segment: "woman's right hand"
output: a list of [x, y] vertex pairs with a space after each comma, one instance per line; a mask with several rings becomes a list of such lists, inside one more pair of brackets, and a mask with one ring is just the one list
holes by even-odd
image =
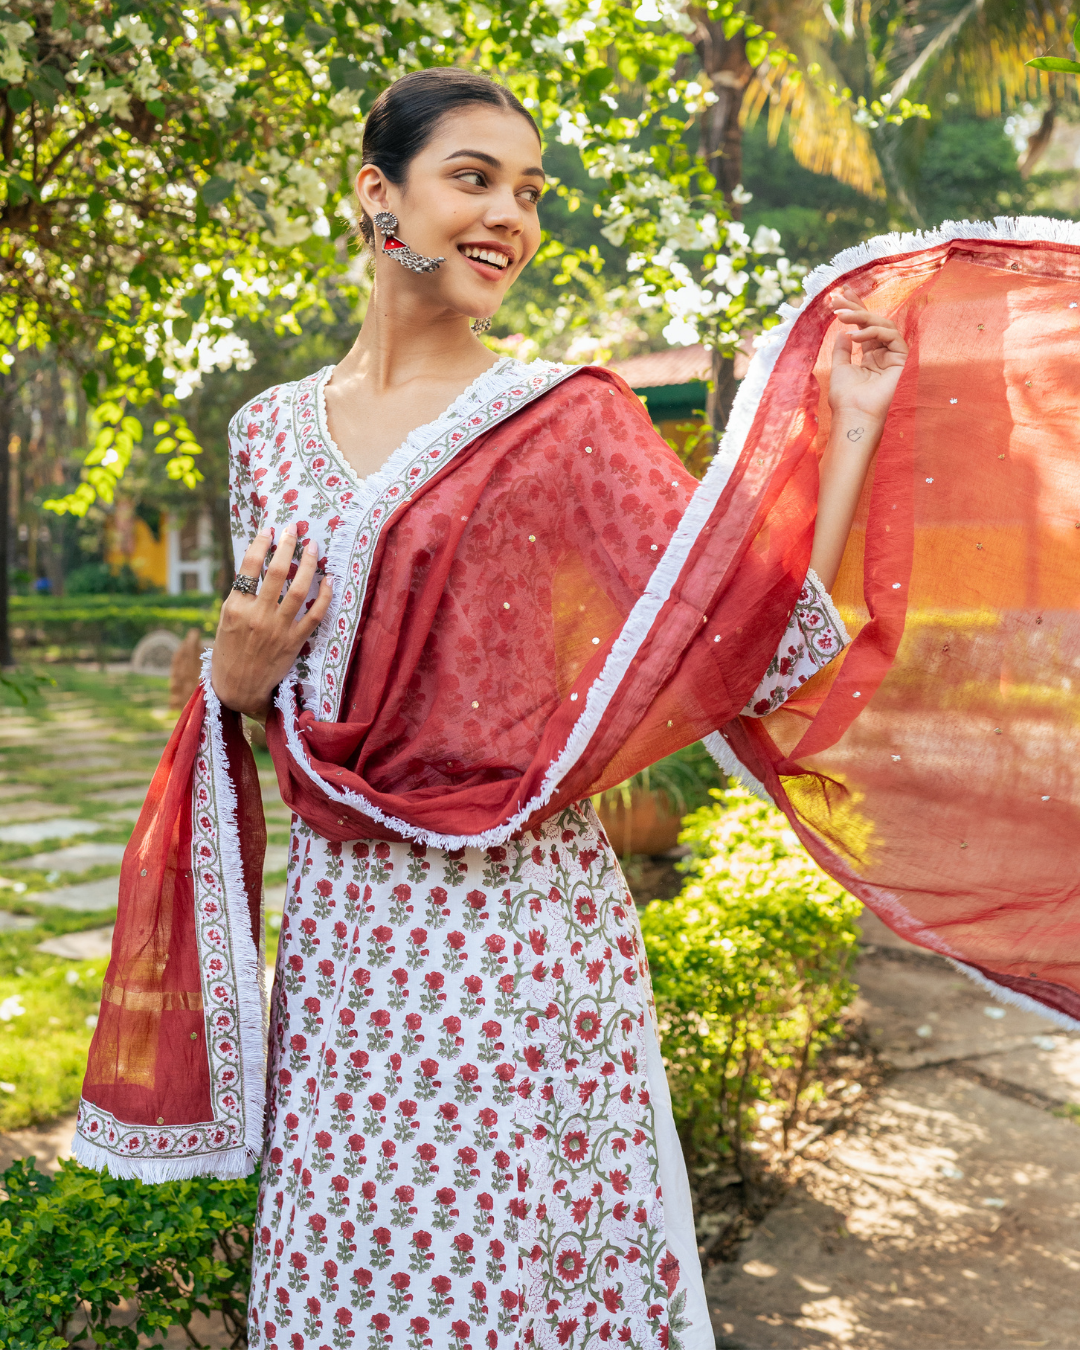
[[[332, 581], [324, 576], [314, 601], [304, 614], [300, 614], [314, 577], [317, 561], [317, 546], [309, 539], [288, 590], [282, 595], [294, 556], [297, 536], [293, 527], [287, 524], [256, 595], [232, 590], [222, 607], [212, 658], [211, 684], [223, 705], [263, 722], [271, 708], [274, 689], [288, 673], [306, 642], [310, 639], [326, 613], [332, 594]], [[258, 580], [273, 538], [266, 528], [257, 535], [245, 553], [238, 575]]]

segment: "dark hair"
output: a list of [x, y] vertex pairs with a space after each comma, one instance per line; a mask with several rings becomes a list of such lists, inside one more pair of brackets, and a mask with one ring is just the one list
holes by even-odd
[[[406, 179], [410, 162], [425, 146], [433, 135], [440, 120], [449, 113], [470, 105], [486, 105], [518, 113], [528, 121], [539, 138], [540, 133], [529, 112], [512, 92], [482, 75], [454, 67], [436, 67], [406, 74], [383, 91], [372, 106], [365, 125], [361, 163], [376, 165], [391, 183], [400, 186]], [[362, 210], [359, 216], [359, 233], [369, 246], [374, 240], [373, 222]]]

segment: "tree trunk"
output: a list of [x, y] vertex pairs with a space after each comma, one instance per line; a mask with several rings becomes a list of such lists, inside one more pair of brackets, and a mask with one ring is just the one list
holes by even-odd
[[704, 73], [707, 77], [716, 100], [703, 113], [700, 125], [700, 152], [724, 196], [733, 218], [740, 219], [741, 207], [732, 194], [741, 182], [742, 168], [740, 112], [746, 90], [753, 76], [753, 69], [746, 57], [745, 38], [740, 32], [729, 39], [724, 36], [724, 20], [710, 20], [704, 7], [692, 6], [688, 12], [695, 23], [693, 41]]
[[725, 356], [718, 350], [714, 349], [712, 353], [711, 383], [706, 402], [706, 421], [715, 430], [717, 443], [727, 426], [738, 385], [734, 373], [734, 358]]
[[15, 374], [9, 369], [0, 376], [0, 668], [8, 669], [14, 665], [10, 640], [8, 606], [10, 567], [11, 535], [10, 522], [11, 518], [10, 501], [11, 478], [10, 469], [10, 445], [12, 433], [12, 418], [16, 389]]
[[234, 556], [228, 493], [226, 488], [225, 493], [216, 495], [210, 502], [212, 524], [218, 562], [218, 590], [222, 600], [228, 599], [235, 576], [234, 569]]
[[1039, 126], [1028, 139], [1025, 153], [1019, 165], [1019, 171], [1022, 179], [1026, 180], [1035, 168], [1050, 144], [1056, 121], [1057, 103], [1053, 98], [1044, 113]]
[[[688, 11], [696, 26], [692, 41], [716, 99], [702, 115], [700, 125], [700, 153], [724, 198], [733, 219], [741, 219], [741, 204], [734, 195], [742, 180], [742, 132], [740, 116], [743, 99], [754, 71], [746, 56], [744, 36], [740, 33], [729, 39], [725, 37], [723, 20], [711, 21], [706, 10], [693, 5]], [[711, 385], [706, 406], [707, 420], [718, 438], [726, 427], [737, 387], [733, 360], [714, 350], [712, 357]]]

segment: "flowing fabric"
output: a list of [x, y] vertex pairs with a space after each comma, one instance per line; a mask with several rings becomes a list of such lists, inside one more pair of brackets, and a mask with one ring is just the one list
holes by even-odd
[[[741, 416], [755, 419], [746, 450], [750, 454], [777, 400], [787, 409], [794, 390], [804, 419], [817, 421], [819, 448], [828, 436], [827, 372], [837, 326], [824, 301], [841, 274], [871, 309], [884, 309], [897, 318], [912, 347], [832, 596], [855, 638], [839, 658], [761, 722], [741, 718], [723, 730], [727, 746], [776, 799], [816, 860], [904, 938], [949, 958], [1003, 998], [1075, 1027], [1080, 1019], [1080, 875], [1073, 843], [1080, 835], [1076, 705], [1080, 670], [1080, 254], [1074, 226], [1047, 220], [1000, 220], [994, 225], [950, 225], [933, 235], [871, 241], [808, 279], [815, 296], [768, 355], [774, 357], [760, 402], [748, 388]], [[802, 422], [795, 416], [788, 438], [799, 440]]]
[[[379, 474], [357, 484], [329, 437], [322, 393], [328, 370], [298, 384], [294, 396], [251, 404], [232, 429], [236, 532], [249, 538], [264, 519], [320, 541], [320, 565], [336, 577], [334, 604], [317, 641], [282, 687], [266, 729], [283, 797], [307, 827], [329, 842], [407, 838], [445, 848], [497, 846], [733, 718], [754, 693], [786, 633], [807, 575], [816, 471], [811, 424], [778, 454], [718, 463], [699, 486], [655, 432], [641, 403], [606, 371], [501, 362], [442, 418], [410, 437]], [[81, 1161], [147, 1179], [249, 1172], [262, 1147], [265, 1017], [258, 944], [262, 823], [258, 783], [238, 728], [205, 681], [179, 721], [126, 855], [113, 959], [106, 977], [115, 1009], [93, 1040], [75, 1147]], [[201, 1032], [177, 1020], [169, 981], [183, 976], [188, 1020], [201, 1009]], [[840, 644], [823, 634], [814, 669]], [[155, 960], [135, 960], [151, 939]]]
[[[324, 841], [405, 840], [442, 849], [498, 847], [697, 737], [764, 783], [820, 863], [908, 939], [945, 954], [1004, 994], [1074, 1022], [1079, 1004], [1077, 884], [1068, 843], [1078, 826], [1070, 686], [1080, 665], [1076, 575], [1080, 565], [1080, 485], [1075, 451], [1080, 255], [1061, 222], [1007, 221], [879, 242], [809, 278], [810, 302], [771, 334], [748, 374], [721, 451], [700, 486], [683, 471], [620, 380], [604, 371], [502, 364], [362, 485], [353, 480], [328, 436], [320, 375], [302, 383], [279, 430], [280, 407], [245, 410], [250, 426], [233, 425], [238, 533], [270, 520], [331, 539], [323, 565], [336, 577], [335, 605], [316, 642], [281, 690], [267, 731], [284, 800]], [[125, 858], [113, 959], [74, 1145], [81, 1161], [152, 1180], [209, 1170], [233, 1176], [254, 1166], [263, 1139], [264, 1024], [257, 906], [262, 807], [240, 731], [206, 686], [182, 716]], [[739, 715], [775, 656], [807, 574], [820, 454], [828, 432], [827, 369], [835, 327], [823, 290], [842, 279], [901, 321], [913, 348], [834, 591], [856, 640], [784, 705], [757, 718]], [[313, 507], [307, 520], [298, 511], [283, 447], [297, 447]], [[246, 447], [253, 437], [270, 450], [256, 467]]]

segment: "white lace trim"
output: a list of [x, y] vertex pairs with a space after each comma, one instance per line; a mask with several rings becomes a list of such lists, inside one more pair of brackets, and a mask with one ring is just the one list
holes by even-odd
[[841, 640], [842, 646], [846, 648], [850, 644], [851, 640], [845, 625], [828, 591], [814, 569], [810, 568], [807, 573], [806, 582], [814, 591], [817, 600], [825, 610]]
[[392, 469], [395, 459], [408, 451], [405, 459], [434, 440], [452, 423], [460, 419], [471, 406], [498, 392], [499, 387], [491, 384], [492, 376], [505, 374], [511, 366], [526, 369], [525, 364], [512, 357], [502, 357], [484, 371], [435, 419], [414, 429], [378, 470], [365, 477], [360, 477], [341, 451], [330, 433], [325, 392], [337, 365], [328, 365], [317, 373], [315, 379], [315, 394], [317, 410], [317, 428], [323, 447], [357, 490], [362, 490], [371, 479]]

